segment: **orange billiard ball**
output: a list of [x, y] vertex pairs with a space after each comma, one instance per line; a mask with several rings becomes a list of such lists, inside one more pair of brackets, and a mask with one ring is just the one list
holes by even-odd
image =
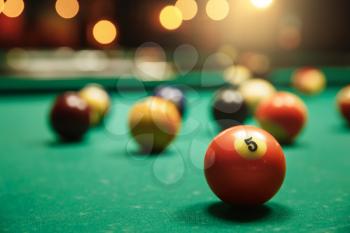
[[340, 90], [337, 95], [337, 105], [340, 112], [346, 121], [350, 124], [350, 85], [348, 85]]
[[181, 124], [181, 116], [175, 104], [168, 100], [158, 97], [149, 97], [147, 99], [137, 103], [133, 106], [129, 113], [129, 125], [130, 133], [141, 148], [142, 152], [149, 153], [157, 153], [161, 152], [172, 142], [180, 128]]
[[257, 120], [261, 127], [270, 133], [281, 143], [292, 143], [295, 139], [300, 133], [304, 127], [307, 120], [307, 110], [306, 106], [301, 99], [297, 96], [291, 93], [285, 92], [278, 92], [277, 94], [263, 102], [258, 106], [255, 116]]
[[251, 126], [235, 126], [224, 131], [217, 135], [210, 144], [207, 150], [204, 163], [205, 169], [205, 177], [212, 191], [224, 202], [234, 205], [251, 206], [263, 204], [272, 198], [280, 188], [284, 180], [286, 169], [285, 157], [281, 147], [275, 138], [267, 132], [259, 128]]

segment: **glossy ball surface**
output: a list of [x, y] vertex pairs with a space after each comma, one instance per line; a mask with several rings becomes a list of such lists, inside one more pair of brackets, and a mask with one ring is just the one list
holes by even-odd
[[227, 129], [216, 136], [210, 144], [205, 155], [204, 168], [206, 180], [212, 191], [224, 202], [234, 205], [252, 206], [262, 204], [271, 199], [277, 192], [280, 188], [284, 180], [286, 169], [286, 164], [284, 154], [281, 147], [272, 135], [261, 129], [251, 126], [238, 126]]
[[90, 84], [83, 88], [79, 93], [80, 97], [86, 101], [91, 110], [90, 120], [90, 124], [94, 126], [100, 123], [104, 117], [107, 113], [110, 107], [110, 99], [108, 93], [100, 86], [96, 84]]
[[183, 116], [185, 112], [186, 106], [185, 107], [186, 103], [184, 92], [180, 89], [176, 87], [170, 86], [163, 86], [156, 88], [154, 92], [154, 96], [160, 97], [170, 101], [174, 103], [179, 111], [181, 116]]
[[254, 114], [255, 111], [260, 102], [269, 98], [275, 94], [276, 90], [272, 84], [267, 81], [263, 79], [250, 79], [242, 84], [239, 88], [240, 93], [241, 93], [245, 100], [248, 106], [251, 113]]
[[135, 104], [131, 109], [129, 113], [129, 125], [130, 133], [141, 148], [142, 152], [149, 153], [157, 153], [161, 152], [172, 142], [180, 128], [181, 124], [181, 118], [179, 112], [174, 104], [171, 102], [162, 98], [156, 97], [150, 97], [145, 100]]
[[292, 84], [294, 88], [295, 88], [302, 93], [306, 94], [311, 95], [317, 94], [324, 90], [324, 89], [326, 85], [326, 78], [324, 73], [320, 70], [316, 68], [312, 67], [306, 67], [296, 70], [292, 77]]
[[338, 109], [343, 117], [347, 122], [350, 126], [350, 85], [348, 85], [340, 90], [337, 95], [337, 105]]
[[243, 124], [248, 116], [248, 108], [244, 100], [242, 95], [236, 90], [232, 88], [223, 88], [216, 93], [212, 105], [212, 114], [215, 120], [221, 129], [226, 129], [230, 127], [239, 125]]
[[307, 120], [307, 110], [306, 106], [301, 99], [297, 96], [291, 93], [285, 92], [278, 92], [277, 94], [261, 103], [258, 108], [255, 115], [256, 118], [261, 127], [272, 134], [280, 143], [292, 143], [302, 130]]
[[51, 110], [50, 117], [50, 123], [53, 130], [59, 135], [61, 139], [70, 141], [71, 140], [80, 140], [89, 128], [90, 122], [90, 110], [86, 102], [82, 99], [76, 94], [71, 92], [67, 92], [57, 97]]

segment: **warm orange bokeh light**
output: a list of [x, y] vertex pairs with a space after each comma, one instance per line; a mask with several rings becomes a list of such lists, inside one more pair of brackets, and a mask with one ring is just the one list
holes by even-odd
[[182, 14], [183, 20], [190, 20], [195, 17], [196, 13], [197, 15], [198, 8], [197, 4], [195, 0], [177, 0], [175, 6], [180, 10]]
[[55, 6], [56, 12], [62, 17], [68, 19], [72, 18], [76, 16], [79, 10], [79, 2], [76, 0], [57, 0]]
[[176, 7], [175, 6], [171, 6], [169, 5], [170, 6], [165, 6], [161, 11], [159, 17], [160, 22], [162, 26], [166, 29], [170, 30], [174, 30], [180, 27], [182, 23], [183, 20], [181, 11]]
[[3, 12], [6, 16], [13, 18], [18, 17], [23, 12], [25, 5], [23, 0], [7, 0], [4, 5]]
[[4, 6], [4, 0], [0, 0], [0, 15], [2, 13]]
[[209, 18], [210, 18], [217, 21], [222, 20], [228, 15], [229, 11], [229, 5], [227, 1], [228, 0], [209, 0], [207, 3], [206, 8], [206, 12]]
[[251, 0], [251, 2], [256, 8], [263, 9], [269, 7], [273, 2], [273, 0]]
[[100, 20], [94, 25], [93, 30], [93, 36], [96, 41], [101, 44], [106, 45], [111, 43], [116, 39], [117, 35], [117, 29], [116, 27], [111, 21], [107, 20]]

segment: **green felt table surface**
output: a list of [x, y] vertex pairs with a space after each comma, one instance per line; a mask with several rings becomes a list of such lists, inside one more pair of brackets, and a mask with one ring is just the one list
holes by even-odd
[[[127, 114], [131, 104], [143, 97], [145, 93], [135, 91], [129, 92], [112, 93], [113, 104], [109, 115], [102, 126], [91, 130], [83, 142], [72, 144], [62, 144], [57, 141], [48, 124], [48, 112], [56, 93], [43, 94], [7, 95], [0, 96], [0, 232], [215, 232], [329, 232], [350, 233], [350, 158], [349, 154], [350, 132], [340, 117], [335, 107], [335, 96], [338, 89], [331, 87], [318, 96], [312, 97], [303, 97], [309, 109], [309, 119], [305, 129], [294, 145], [284, 147], [287, 164], [287, 172], [285, 182], [276, 196], [262, 207], [252, 210], [238, 210], [224, 204], [210, 191], [203, 174], [203, 158], [208, 145], [216, 133], [214, 123], [211, 119], [209, 111], [212, 90], [193, 90], [187, 93], [189, 106], [180, 134], [166, 152], [157, 156], [142, 156], [137, 153], [137, 148], [128, 133], [127, 124]], [[247, 123], [255, 124], [253, 118]]]

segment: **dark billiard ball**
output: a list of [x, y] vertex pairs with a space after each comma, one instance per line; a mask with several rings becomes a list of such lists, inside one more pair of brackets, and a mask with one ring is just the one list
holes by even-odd
[[262, 204], [269, 200], [277, 193], [283, 182], [285, 177], [286, 167], [285, 157], [282, 148], [273, 136], [264, 130], [251, 126], [237, 126], [228, 129], [216, 136], [210, 144], [205, 155], [204, 166], [205, 177], [210, 188], [221, 200], [229, 204], [241, 206], [252, 206]]
[[304, 127], [307, 120], [307, 108], [303, 101], [297, 96], [291, 93], [285, 92], [277, 92], [274, 96], [260, 103], [255, 113], [255, 117], [262, 128], [266, 130], [274, 136], [280, 143], [286, 144], [292, 143], [295, 139], [300, 133]]
[[131, 109], [129, 113], [129, 126], [130, 132], [137, 144], [139, 145], [142, 152], [151, 153], [158, 153], [163, 151], [175, 138], [181, 126], [181, 118], [179, 112], [174, 104], [170, 101], [157, 97], [152, 96], [135, 104]]
[[61, 139], [67, 141], [80, 140], [89, 128], [90, 122], [90, 110], [86, 102], [78, 95], [72, 92], [67, 92], [57, 97], [51, 110], [50, 117], [50, 122], [53, 130], [59, 135]]
[[212, 114], [215, 120], [222, 129], [226, 129], [230, 127], [238, 125], [243, 124], [248, 116], [248, 108], [246, 103], [242, 95], [236, 90], [232, 88], [223, 88], [216, 93], [212, 105]]
[[186, 102], [184, 92], [180, 89], [176, 87], [172, 86], [163, 86], [156, 88], [154, 92], [154, 96], [160, 97], [170, 101], [173, 102], [180, 113], [181, 117], [183, 117], [185, 112]]

